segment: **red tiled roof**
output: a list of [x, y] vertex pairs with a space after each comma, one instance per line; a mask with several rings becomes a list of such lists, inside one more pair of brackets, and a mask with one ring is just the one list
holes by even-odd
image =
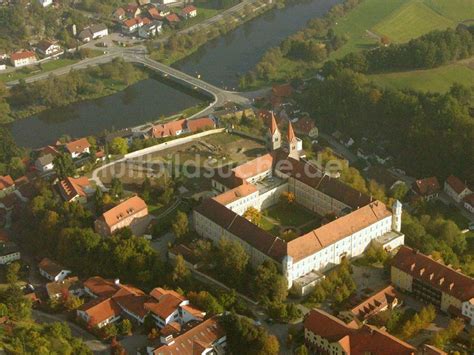
[[122, 220], [138, 213], [148, 208], [144, 200], [137, 196], [134, 196], [130, 198], [109, 210], [103, 213], [101, 217], [108, 226], [111, 227], [122, 221]]
[[128, 19], [124, 21], [123, 20], [123, 25], [124, 25], [129, 28], [130, 28], [136, 25], [141, 22], [141, 18], [137, 17], [136, 18]]
[[164, 320], [177, 310], [179, 306], [184, 299], [182, 296], [177, 297], [177, 295], [170, 293], [166, 293], [159, 298], [158, 302], [152, 300], [146, 303], [144, 307], [149, 311], [158, 316]]
[[160, 19], [163, 17], [160, 14], [160, 13], [157, 8], [153, 7], [149, 8], [151, 9], [148, 9], [148, 14], [152, 17], [156, 19]]
[[288, 242], [288, 255], [292, 256], [294, 261], [300, 260], [309, 255], [311, 255], [324, 248], [377, 222], [392, 215], [383, 202], [377, 201], [372, 203], [337, 219], [310, 232], [300, 237]]
[[123, 8], [119, 7], [121, 8], [116, 9], [115, 13], [114, 11], [115, 16], [121, 16], [125, 15], [126, 11]]
[[191, 354], [201, 354], [203, 350], [209, 347], [225, 335], [224, 329], [220, 325], [216, 316], [215, 316], [200, 323], [181, 335], [175, 338], [173, 343], [169, 345], [163, 345], [152, 352], [157, 355]]
[[180, 20], [177, 14], [173, 13], [170, 14], [165, 17], [168, 22], [180, 22]]
[[289, 122], [288, 128], [288, 132], [287, 136], [288, 142], [294, 142], [292, 141], [296, 140], [296, 136], [294, 132], [293, 127], [291, 122]]
[[90, 144], [87, 138], [83, 138], [70, 142], [65, 145], [66, 149], [71, 153], [76, 153], [80, 154], [84, 152], [87, 148], [90, 148]]
[[121, 310], [119, 306], [115, 301], [110, 298], [102, 299], [104, 298], [98, 298], [100, 299], [95, 299], [83, 305], [78, 310], [83, 311], [89, 316], [90, 320], [89, 325], [94, 326], [110, 318], [119, 316], [121, 314]]
[[195, 132], [209, 128], [213, 128], [215, 127], [215, 123], [211, 118], [207, 117], [201, 117], [201, 118], [189, 120], [188, 119], [186, 123], [189, 130], [190, 131], [194, 133]]
[[452, 175], [447, 178], [446, 182], [458, 195], [462, 193], [467, 187], [460, 179], [453, 175]]
[[77, 196], [81, 196], [82, 197], [86, 196], [84, 189], [90, 186], [89, 178], [85, 177], [75, 178], [67, 177], [67, 178], [59, 182], [59, 188], [64, 198], [68, 201], [70, 201]]
[[338, 343], [345, 349], [346, 353], [353, 355], [361, 355], [369, 353], [374, 354], [394, 354], [411, 355], [415, 353], [415, 348], [410, 345], [386, 332], [369, 325], [364, 325], [359, 328], [355, 323], [347, 324], [335, 317], [319, 309], [312, 309], [304, 321], [304, 328], [320, 336], [331, 343]]
[[270, 114], [270, 133], [273, 135], [278, 129], [277, 123], [273, 111], [271, 111]]
[[36, 56], [34, 52], [30, 51], [19, 51], [21, 52], [12, 53], [10, 57], [12, 61], [14, 61], [29, 58], [36, 58]]
[[148, 311], [145, 306], [146, 302], [151, 298], [145, 294], [141, 290], [127, 286], [121, 285], [119, 290], [111, 298], [123, 309], [125, 309], [129, 312], [143, 319], [148, 313]]
[[392, 260], [392, 266], [408, 274], [417, 279], [429, 284], [434, 288], [446, 293], [462, 301], [467, 301], [474, 297], [474, 279], [455, 270], [441, 263], [434, 260], [428, 256], [414, 250], [406, 246], [402, 246]]
[[260, 174], [273, 168], [274, 158], [271, 154], [266, 154], [243, 164], [233, 169], [235, 176], [245, 180]]
[[351, 309], [350, 312], [361, 320], [363, 320], [374, 314], [378, 312], [382, 309], [390, 305], [394, 300], [398, 298], [398, 293], [392, 285], [389, 285], [371, 296], [363, 301], [359, 304]]
[[416, 193], [417, 192], [419, 195], [424, 196], [428, 196], [436, 193], [440, 191], [440, 186], [437, 178], [435, 177], [431, 177], [417, 180], [413, 183], [413, 187]]
[[2, 190], [10, 187], [14, 185], [14, 182], [11, 176], [9, 175], [5, 175], [7, 176], [0, 176], [0, 190]]
[[119, 285], [116, 285], [114, 281], [105, 279], [99, 276], [95, 276], [88, 279], [84, 282], [84, 287], [89, 289], [93, 294], [99, 297], [111, 297], [120, 289]]
[[188, 14], [194, 11], [197, 11], [197, 8], [196, 7], [192, 5], [189, 5], [185, 7], [182, 10], [182, 11], [184, 14]]
[[245, 183], [233, 189], [227, 191], [219, 195], [214, 197], [214, 200], [222, 204], [223, 205], [227, 205], [239, 199], [250, 195], [258, 191], [256, 187], [251, 184]]
[[178, 131], [181, 131], [185, 130], [186, 126], [186, 120], [184, 119], [180, 119], [182, 120], [173, 121], [163, 124], [155, 125], [151, 130], [151, 135], [155, 138], [164, 138], [170, 136], [176, 136]]

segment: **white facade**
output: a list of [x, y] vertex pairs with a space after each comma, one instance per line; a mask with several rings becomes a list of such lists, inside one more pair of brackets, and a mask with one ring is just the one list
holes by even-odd
[[20, 260], [21, 256], [19, 251], [15, 251], [15, 252], [8, 253], [0, 256], [0, 265], [5, 265], [10, 263], [14, 261]]
[[1, 63], [0, 64], [0, 71], [6, 70], [6, 65]]
[[30, 57], [15, 59], [10, 58], [14, 67], [19, 67], [31, 65], [36, 63], [36, 57], [33, 55], [30, 56]]
[[39, 267], [39, 271], [42, 276], [51, 281], [56, 281], [54, 282], [62, 281], [72, 272], [69, 270], [61, 270], [58, 274], [54, 275], [49, 274], [49, 273], [44, 270], [40, 268]]
[[104, 29], [99, 31], [95, 31], [91, 34], [93, 34], [93, 39], [104, 38], [102, 37], [108, 36], [108, 29], [106, 28]]
[[471, 300], [463, 302], [461, 312], [462, 310], [462, 315], [470, 319], [470, 325], [473, 326], [474, 326], [474, 299], [471, 299]]
[[[118, 316], [113, 316], [109, 318], [104, 320], [96, 325], [98, 327], [96, 328], [101, 328], [107, 325], [115, 322], [121, 318], [119, 314]], [[90, 317], [89, 316], [85, 311], [79, 310], [77, 312], [78, 316], [88, 323], [90, 321]]]
[[44, 7], [47, 7], [53, 4], [53, 0], [38, 0], [40, 4]]
[[465, 188], [462, 192], [458, 194], [448, 183], [447, 180], [444, 185], [444, 189], [445, 193], [458, 203], [460, 203], [464, 197], [471, 193], [471, 191], [467, 188]]

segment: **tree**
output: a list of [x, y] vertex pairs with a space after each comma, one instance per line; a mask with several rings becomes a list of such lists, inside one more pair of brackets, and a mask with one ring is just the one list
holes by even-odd
[[117, 336], [118, 332], [117, 326], [114, 324], [108, 324], [103, 328], [101, 329], [104, 336], [104, 338], [108, 339], [113, 338]]
[[186, 266], [185, 261], [182, 255], [178, 254], [174, 262], [174, 266], [173, 271], [171, 275], [173, 282], [177, 283], [181, 282], [186, 281], [190, 274], [190, 272]]
[[119, 155], [123, 155], [127, 154], [128, 150], [128, 144], [126, 139], [119, 137], [115, 137], [112, 141], [110, 145], [110, 152], [113, 154]]
[[250, 207], [244, 212], [243, 217], [245, 218], [251, 222], [256, 225], [258, 225], [261, 223], [262, 215], [260, 211], [253, 207]]
[[309, 353], [307, 348], [304, 344], [300, 346], [295, 350], [295, 355], [309, 355]]
[[173, 232], [178, 239], [179, 239], [185, 236], [189, 231], [189, 224], [187, 214], [181, 211], [178, 211], [175, 218], [173, 225], [172, 223], [172, 228]]
[[59, 179], [65, 179], [65, 178], [73, 176], [75, 173], [75, 169], [76, 169], [72, 158], [70, 154], [66, 153], [61, 153], [55, 157], [53, 161], [55, 171]]
[[121, 180], [116, 177], [113, 177], [111, 181], [110, 195], [114, 197], [115, 198], [120, 198], [123, 196], [124, 192], [123, 184], [122, 184]]
[[119, 328], [120, 334], [125, 335], [131, 335], [132, 331], [132, 324], [130, 320], [128, 319], [123, 319], [119, 325]]
[[220, 266], [221, 272], [220, 274], [222, 278], [231, 284], [233, 283], [238, 284], [242, 281], [245, 269], [246, 269], [249, 259], [248, 255], [243, 248], [240, 243], [223, 238], [219, 241], [216, 253], [216, 264]]
[[401, 201], [403, 201], [405, 197], [409, 190], [408, 186], [404, 183], [403, 182], [395, 185], [390, 192], [390, 196], [395, 199]]
[[256, 270], [255, 280], [253, 283], [255, 290], [256, 298], [264, 302], [275, 302], [280, 303], [284, 301], [288, 295], [286, 279], [280, 274], [275, 263], [269, 260], [265, 260]]
[[225, 309], [223, 307], [213, 295], [206, 291], [202, 291], [198, 292], [190, 292], [187, 296], [192, 304], [196, 305], [199, 308], [205, 310], [208, 315], [214, 315], [222, 313]]
[[7, 266], [6, 277], [7, 282], [10, 284], [16, 284], [18, 280], [18, 274], [20, 270], [21, 266], [20, 263], [16, 262], [13, 262]]
[[69, 311], [72, 311], [77, 309], [84, 304], [84, 300], [74, 295], [68, 295], [64, 303], [65, 308]]
[[291, 204], [295, 202], [296, 198], [294, 193], [292, 192], [287, 191], [283, 192], [281, 196], [282, 200], [289, 204]]

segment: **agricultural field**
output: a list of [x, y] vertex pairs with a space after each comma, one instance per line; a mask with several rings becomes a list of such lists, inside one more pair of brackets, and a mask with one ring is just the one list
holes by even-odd
[[444, 92], [448, 91], [453, 83], [458, 83], [470, 86], [474, 83], [474, 67], [464, 63], [458, 63], [427, 70], [419, 70], [384, 74], [368, 75], [369, 79], [382, 87], [401, 89], [407, 88], [421, 91]]
[[332, 54], [331, 59], [339, 58], [350, 52], [371, 48], [378, 43], [381, 36], [386, 36], [393, 42], [405, 42], [436, 29], [441, 30], [450, 27], [455, 27], [458, 23], [474, 19], [474, 0], [365, 0], [339, 22], [334, 28], [337, 34], [344, 34], [348, 36], [349, 40], [342, 48]]

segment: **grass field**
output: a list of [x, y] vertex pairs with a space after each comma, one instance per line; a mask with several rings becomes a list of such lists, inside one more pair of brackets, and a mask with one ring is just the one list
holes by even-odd
[[413, 38], [418, 37], [433, 30], [440, 30], [450, 27], [454, 27], [460, 22], [467, 20], [474, 19], [474, 0], [364, 0], [362, 3], [340, 20], [334, 28], [337, 34], [349, 36], [349, 41], [340, 49], [331, 55], [331, 59], [339, 58], [350, 52], [370, 48], [378, 43], [378, 36], [386, 35], [394, 42], [405, 42]]
[[54, 60], [46, 62], [41, 65], [41, 69], [37, 66], [30, 67], [17, 69], [16, 71], [8, 73], [0, 74], [0, 81], [7, 82], [26, 78], [30, 76], [40, 74], [44, 72], [48, 72], [65, 66], [75, 64], [80, 60], [72, 59], [57, 59], [59, 60]]
[[389, 16], [380, 23], [373, 27], [373, 31], [378, 34], [382, 34], [388, 37], [392, 42], [406, 42], [413, 38], [418, 37], [428, 32], [438, 29], [444, 29], [450, 27], [454, 27], [456, 22], [436, 12], [422, 2], [410, 1]]
[[474, 69], [470, 68], [466, 65], [460, 64], [452, 64], [429, 70], [421, 70], [383, 74], [369, 75], [369, 78], [377, 84], [386, 87], [400, 89], [408, 88], [421, 91], [446, 92], [450, 88], [453, 83], [458, 83], [470, 86], [474, 83]]

